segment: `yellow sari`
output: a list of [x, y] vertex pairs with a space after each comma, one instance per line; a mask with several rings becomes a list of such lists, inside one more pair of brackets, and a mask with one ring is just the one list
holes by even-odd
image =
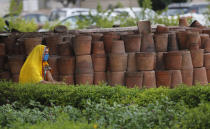
[[43, 71], [43, 67], [44, 65], [48, 65], [48, 63], [47, 62], [43, 62], [42, 57], [43, 59], [43, 54], [46, 47], [47, 46], [41, 45], [37, 45], [31, 52], [25, 62], [21, 69], [19, 77], [19, 83], [38, 83], [42, 81], [43, 79], [44, 81]]

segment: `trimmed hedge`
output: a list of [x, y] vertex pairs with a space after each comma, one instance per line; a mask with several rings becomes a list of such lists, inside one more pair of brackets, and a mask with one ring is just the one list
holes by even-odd
[[26, 104], [30, 102], [30, 100], [35, 100], [33, 101], [39, 102], [44, 105], [50, 105], [52, 102], [56, 105], [71, 105], [78, 108], [84, 108], [85, 104], [84, 103], [89, 99], [94, 102], [98, 102], [102, 99], [106, 99], [108, 103], [112, 104], [116, 102], [120, 104], [137, 104], [140, 106], [145, 106], [149, 104], [159, 100], [164, 97], [168, 97], [170, 101], [178, 102], [182, 101], [190, 107], [195, 107], [203, 101], [208, 102], [210, 101], [210, 86], [203, 86], [199, 85], [191, 87], [187, 87], [183, 85], [177, 88], [173, 89], [162, 88], [146, 89], [128, 89], [124, 87], [120, 86], [113, 87], [107, 86], [103, 84], [98, 86], [88, 85], [73, 86], [55, 85], [33, 84], [22, 85], [14, 83], [8, 82], [0, 82], [0, 105], [11, 103], [17, 101]]

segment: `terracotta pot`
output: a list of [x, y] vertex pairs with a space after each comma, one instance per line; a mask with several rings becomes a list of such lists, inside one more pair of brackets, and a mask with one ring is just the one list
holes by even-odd
[[189, 50], [199, 50], [200, 47], [198, 43], [191, 43], [189, 47]]
[[151, 29], [152, 31], [151, 26], [151, 25], [150, 21], [139, 21], [138, 24], [138, 29], [140, 34], [145, 33], [151, 33]]
[[19, 82], [19, 74], [13, 74], [12, 77], [12, 81], [15, 82]]
[[10, 73], [6, 71], [4, 72], [0, 72], [0, 80], [4, 80], [9, 81], [10, 77]]
[[103, 41], [93, 41], [92, 46], [92, 53], [95, 54], [105, 54], [104, 45]]
[[76, 80], [76, 84], [80, 84], [78, 85], [83, 84], [91, 84], [89, 85], [93, 84], [93, 81], [94, 78], [93, 75], [94, 77], [93, 73], [89, 73], [81, 74], [76, 73], [76, 78], [75, 76]]
[[128, 53], [128, 61], [127, 65], [128, 63], [127, 70], [129, 72], [136, 72], [137, 71], [136, 68], [136, 60], [135, 53]]
[[170, 87], [171, 83], [171, 78], [172, 74], [171, 71], [156, 71], [156, 82], [158, 87], [161, 86], [163, 86]]
[[177, 40], [179, 45], [179, 47], [181, 50], [186, 49], [187, 49], [187, 36], [188, 32], [184, 31], [180, 31], [176, 33]]
[[148, 88], [156, 88], [156, 82], [155, 71], [143, 71], [143, 87]]
[[100, 41], [102, 39], [103, 35], [102, 33], [93, 33], [92, 36], [92, 41]]
[[9, 37], [8, 37], [4, 39], [4, 41], [6, 49], [6, 54], [9, 55], [13, 55], [13, 50], [15, 42], [16, 42], [16, 38], [13, 36]]
[[11, 73], [14, 74], [19, 74], [23, 64], [24, 64], [24, 61], [25, 57], [23, 56], [10, 56], [9, 58], [8, 56], [8, 61]]
[[41, 44], [42, 42], [42, 38], [41, 37], [38, 37], [34, 38], [26, 38], [24, 39], [25, 51], [26, 55], [29, 55], [33, 48], [37, 45]]
[[101, 83], [106, 83], [106, 72], [94, 72], [94, 83], [95, 85], [99, 85]]
[[50, 67], [52, 68], [51, 71], [52, 75], [54, 76], [59, 74], [58, 71], [58, 61], [59, 57], [57, 56], [49, 56], [48, 62]]
[[66, 84], [70, 85], [74, 85], [74, 75], [60, 75], [59, 77], [59, 81], [65, 82]]
[[157, 52], [167, 52], [168, 44], [168, 34], [155, 34], [154, 37], [155, 47]]
[[0, 44], [0, 56], [5, 56], [6, 54], [5, 44], [1, 43]]
[[205, 44], [205, 40], [209, 39], [209, 35], [207, 34], [200, 34], [201, 44], [201, 48], [204, 48]]
[[142, 71], [149, 70], [154, 70], [155, 66], [156, 58], [156, 54], [153, 52], [138, 52], [140, 53], [136, 53], [136, 66], [137, 70], [141, 70], [139, 71], [144, 70]]
[[210, 35], [210, 29], [208, 28], [204, 29], [201, 31], [205, 34], [206, 34]]
[[0, 69], [4, 69], [4, 65], [6, 62], [5, 63], [6, 59], [5, 61], [5, 56], [0, 56]]
[[82, 73], [80, 74], [89, 73], [93, 73], [93, 67], [91, 55], [82, 55], [80, 56], [76, 56], [76, 73]]
[[46, 43], [49, 48], [49, 54], [52, 55], [56, 55], [57, 53], [57, 45], [61, 43], [62, 43], [62, 42], [63, 39], [61, 35], [57, 35], [53, 34], [55, 35], [49, 35], [49, 36], [45, 38]]
[[110, 70], [113, 72], [117, 72], [126, 71], [127, 67], [127, 54], [110, 54], [109, 56]]
[[70, 43], [61, 43], [57, 45], [58, 50], [58, 54], [61, 56], [73, 56], [73, 54]]
[[202, 85], [207, 85], [208, 83], [206, 71], [206, 68], [204, 67], [200, 67], [202, 68], [194, 68], [193, 75], [193, 83], [194, 85], [198, 83], [200, 83]]
[[199, 47], [201, 47], [200, 40], [200, 36], [198, 32], [188, 32], [187, 35], [187, 41], [186, 48], [188, 48], [189, 49], [192, 43], [193, 44], [199, 44]]
[[191, 51], [191, 55], [193, 66], [194, 68], [199, 67], [203, 67], [204, 59], [204, 49], [200, 49], [198, 50], [191, 50], [190, 53]]
[[151, 33], [147, 33], [149, 34], [142, 34], [141, 48], [141, 52], [155, 52], [155, 47], [153, 38], [153, 34]]
[[179, 26], [185, 27], [189, 26], [188, 22], [186, 17], [182, 17], [180, 18], [179, 19]]
[[169, 32], [169, 28], [167, 26], [157, 25], [156, 32], [157, 33], [168, 33]]
[[129, 88], [134, 88], [135, 87], [142, 88], [143, 78], [143, 73], [141, 72], [126, 72], [125, 77], [125, 85]]
[[177, 51], [178, 50], [178, 46], [176, 37], [176, 33], [169, 33], [168, 36], [168, 51]]
[[125, 49], [124, 42], [123, 40], [113, 40], [112, 43], [111, 53], [116, 54], [124, 54], [125, 53]]
[[183, 84], [185, 84], [189, 86], [192, 86], [193, 82], [193, 69], [182, 69], [182, 72], [181, 70]]
[[105, 72], [106, 70], [106, 55], [94, 55], [96, 54], [92, 55], [93, 67], [95, 72]]
[[123, 86], [124, 84], [125, 73], [123, 72], [107, 72], [107, 76], [108, 84], [112, 86], [119, 85]]
[[164, 70], [165, 69], [164, 58], [164, 54], [168, 52], [157, 52], [156, 55], [156, 70]]
[[209, 69], [210, 69], [210, 53], [205, 53], [204, 56], [204, 67], [205, 67]]
[[138, 34], [134, 34], [136, 35], [125, 35], [123, 38], [125, 44], [125, 48], [126, 52], [140, 52], [141, 44], [141, 36]]
[[205, 40], [204, 41], [204, 50], [205, 52], [209, 52], [210, 54], [210, 38], [209, 38]]
[[172, 72], [171, 83], [171, 88], [174, 88], [181, 84], [182, 84], [182, 75], [180, 70], [170, 70], [171, 74]]
[[104, 34], [103, 38], [105, 50], [106, 53], [110, 53], [111, 51], [112, 46], [112, 42], [113, 40], [117, 40], [120, 39], [120, 35], [117, 35], [119, 34], [112, 32], [114, 33], [108, 33]]
[[206, 71], [208, 83], [210, 83], [210, 69], [206, 69]]
[[169, 70], [180, 70], [182, 66], [182, 52], [178, 51], [170, 51], [172, 52], [164, 53], [164, 56], [165, 68]]
[[60, 75], [72, 75], [74, 73], [75, 65], [75, 57], [73, 57], [61, 56], [58, 60], [58, 70]]
[[87, 55], [91, 54], [91, 41], [92, 37], [91, 36], [79, 35], [75, 37], [74, 40], [74, 51], [76, 56], [83, 55]]
[[182, 53], [182, 68], [180, 69], [193, 69], [193, 66], [191, 56], [190, 51], [181, 51]]

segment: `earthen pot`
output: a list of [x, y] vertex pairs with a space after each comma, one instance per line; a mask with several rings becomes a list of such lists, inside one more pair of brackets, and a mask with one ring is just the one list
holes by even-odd
[[89, 85], [93, 84], [93, 81], [94, 77], [93, 73], [81, 73], [83, 74], [79, 73], [76, 73], [75, 77], [76, 81], [76, 84], [80, 84], [78, 85], [85, 84], [91, 84]]
[[6, 62], [6, 60], [5, 56], [0, 56], [0, 69], [4, 69], [4, 66]]
[[134, 34], [136, 35], [125, 35], [123, 38], [125, 44], [125, 48], [126, 52], [140, 52], [141, 44], [141, 36], [138, 34]]
[[169, 70], [180, 70], [182, 66], [182, 52], [178, 51], [171, 51], [167, 53], [164, 53], [164, 56], [165, 68]]
[[57, 34], [58, 35], [52, 34], [54, 35], [50, 35], [46, 37], [45, 38], [46, 43], [49, 48], [49, 54], [52, 55], [56, 55], [58, 53], [57, 50], [57, 45], [61, 43], [62, 43], [63, 39], [63, 37], [62, 36]]
[[158, 87], [161, 86], [163, 86], [170, 87], [171, 83], [171, 78], [172, 74], [171, 71], [156, 71], [156, 83]]
[[93, 67], [91, 55], [82, 55], [80, 56], [76, 56], [76, 73], [82, 73], [80, 74], [89, 73], [93, 73]]
[[201, 43], [200, 41], [201, 39], [200, 38], [200, 34], [197, 32], [188, 32], [187, 35], [187, 39], [186, 48], [188, 48], [189, 49], [192, 43], [193, 44], [199, 44], [199, 49], [201, 46], [200, 42]]
[[59, 56], [49, 56], [48, 62], [50, 67], [52, 68], [51, 71], [52, 75], [58, 75], [59, 74], [58, 71], [58, 62]]
[[93, 41], [92, 44], [92, 53], [95, 54], [105, 54], [104, 45], [103, 41]]
[[61, 56], [58, 60], [58, 70], [60, 75], [72, 75], [74, 73], [75, 65], [75, 57], [63, 56]]
[[100, 41], [102, 39], [103, 35], [102, 33], [94, 33], [90, 36], [92, 36], [92, 41]]
[[59, 81], [65, 82], [66, 84], [70, 85], [74, 85], [74, 75], [60, 75], [59, 77]]
[[182, 77], [181, 70], [170, 70], [171, 74], [172, 72], [171, 83], [171, 88], [174, 88], [181, 84], [182, 84]]
[[106, 55], [100, 55], [94, 54], [92, 55], [93, 67], [95, 72], [105, 72], [106, 70], [106, 63], [107, 65], [106, 59]]
[[13, 50], [15, 42], [16, 42], [16, 38], [13, 36], [12, 36], [5, 38], [4, 41], [6, 49], [6, 54], [9, 55], [13, 55]]
[[110, 54], [109, 57], [110, 70], [113, 72], [119, 72], [126, 71], [127, 67], [127, 54]]
[[194, 75], [193, 78], [193, 83], [194, 85], [198, 83], [200, 83], [202, 85], [207, 85], [208, 83], [206, 71], [206, 68], [204, 67], [200, 67], [202, 68], [194, 68], [193, 75]]
[[204, 41], [204, 50], [206, 53], [210, 53], [210, 38], [206, 39]]
[[181, 71], [183, 84], [186, 84], [188, 86], [192, 86], [193, 82], [193, 69], [182, 69]]
[[205, 67], [209, 69], [210, 69], [210, 53], [205, 53], [204, 56], [204, 67]]
[[29, 55], [33, 48], [37, 45], [41, 44], [42, 42], [42, 38], [41, 37], [38, 37], [34, 38], [26, 38], [24, 39], [25, 51], [26, 55]]
[[192, 58], [191, 60], [191, 55], [190, 51], [181, 51], [182, 53], [182, 68], [180, 69], [193, 69]]
[[198, 50], [191, 50], [190, 53], [191, 51], [191, 55], [193, 66], [194, 68], [199, 67], [203, 67], [204, 59], [204, 49], [200, 49]]
[[111, 32], [109, 33], [105, 33], [103, 37], [104, 44], [105, 50], [106, 53], [110, 53], [111, 51], [112, 45], [112, 41], [115, 40], [119, 40], [120, 39], [120, 35], [116, 34], [118, 33]]
[[191, 43], [189, 47], [189, 50], [199, 50], [200, 48], [199, 44], [197, 43]]
[[136, 66], [137, 70], [142, 71], [150, 70], [154, 70], [155, 67], [156, 55], [154, 52], [138, 52], [140, 53], [136, 53]]
[[157, 33], [168, 33], [169, 32], [169, 28], [167, 26], [157, 25], [156, 32]]
[[139, 21], [138, 24], [138, 29], [140, 34], [145, 33], [151, 33], [152, 29], [151, 28], [151, 22], [149, 21]]
[[94, 84], [97, 85], [101, 83], [106, 83], [107, 79], [106, 81], [106, 72], [94, 72]]
[[206, 71], [208, 83], [210, 83], [210, 69], [206, 69]]
[[4, 80], [9, 81], [10, 77], [10, 72], [6, 71], [2, 72], [0, 72], [0, 80]]
[[124, 42], [123, 40], [113, 40], [112, 43], [111, 53], [116, 54], [124, 54], [125, 53], [125, 49]]
[[157, 52], [156, 55], [156, 68], [154, 69], [159, 70], [164, 70], [165, 68], [164, 58], [164, 54], [168, 52]]
[[136, 72], [137, 71], [136, 66], [136, 60], [135, 53], [128, 53], [128, 61], [127, 65], [128, 63], [127, 70], [129, 72]]
[[14, 74], [19, 74], [23, 64], [24, 64], [24, 61], [25, 57], [23, 56], [9, 56], [8, 59], [8, 61], [11, 73]]
[[90, 36], [83, 35], [79, 35], [75, 37], [74, 40], [73, 47], [74, 45], [74, 51], [76, 56], [83, 55], [90, 55], [91, 53], [91, 43], [92, 37]]
[[201, 44], [201, 48], [204, 48], [205, 44], [205, 40], [208, 39], [209, 39], [209, 35], [207, 34], [200, 34]]
[[58, 54], [61, 56], [73, 56], [72, 48], [71, 47], [70, 43], [61, 43], [57, 45], [58, 50]]
[[123, 72], [107, 72], [107, 76], [108, 84], [112, 86], [119, 85], [123, 86], [124, 84], [125, 73]]
[[179, 49], [178, 46], [178, 45], [176, 37], [176, 33], [169, 33], [168, 36], [168, 51], [177, 51]]
[[154, 37], [155, 47], [157, 52], [167, 52], [168, 44], [168, 34], [155, 34]]
[[143, 78], [143, 73], [141, 72], [126, 72], [125, 77], [125, 85], [129, 88], [134, 88], [135, 87], [142, 88]]
[[155, 52], [155, 47], [153, 37], [153, 33], [145, 33], [147, 34], [142, 34], [141, 47], [141, 52]]
[[184, 31], [178, 31], [180, 32], [176, 32], [176, 37], [178, 42], [179, 48], [179, 49], [184, 50], [182, 49], [187, 49], [187, 36], [188, 32]]
[[148, 88], [156, 88], [156, 82], [155, 71], [143, 71], [143, 87]]
[[1, 43], [0, 44], [0, 56], [5, 56], [6, 55], [6, 51], [5, 44]]

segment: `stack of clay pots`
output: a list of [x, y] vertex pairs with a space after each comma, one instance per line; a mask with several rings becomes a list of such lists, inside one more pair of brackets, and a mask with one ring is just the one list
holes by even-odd
[[208, 83], [210, 83], [210, 63], [209, 65], [210, 61], [210, 55], [209, 57], [210, 53], [210, 38], [205, 39], [203, 40], [204, 48], [204, 53], [205, 51], [204, 58], [204, 66], [206, 67], [206, 71], [207, 75]]
[[93, 66], [91, 54], [91, 43], [92, 37], [89, 35], [84, 35], [80, 34], [82, 35], [76, 35], [73, 40], [74, 40], [73, 44], [74, 48], [74, 52], [76, 57], [76, 69], [75, 74], [76, 84], [93, 84], [94, 75], [93, 70]]

